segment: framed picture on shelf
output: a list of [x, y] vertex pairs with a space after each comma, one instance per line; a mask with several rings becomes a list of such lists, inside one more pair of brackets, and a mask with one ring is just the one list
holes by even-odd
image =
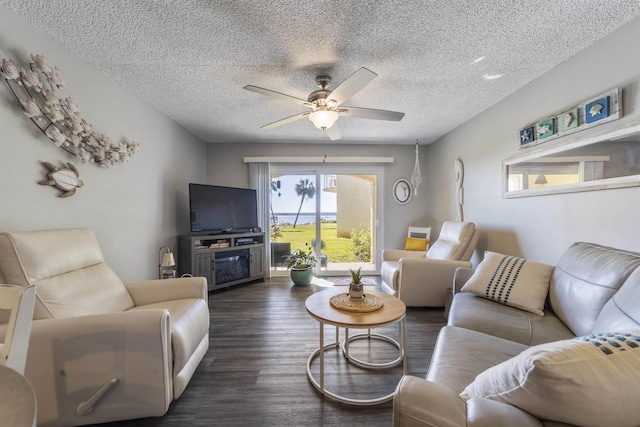
[[537, 139], [543, 139], [551, 136], [556, 133], [555, 124], [554, 118], [549, 118], [540, 122], [536, 126]]
[[603, 119], [609, 116], [609, 110], [610, 98], [611, 97], [607, 96], [586, 104], [585, 107], [585, 119], [586, 123], [592, 123]]
[[520, 149], [525, 149], [538, 144], [545, 143], [555, 139], [618, 119], [622, 116], [621, 93], [620, 88], [615, 88], [607, 92], [584, 101], [570, 108], [555, 113], [550, 117], [544, 118], [534, 124], [530, 124], [523, 128], [519, 132]]
[[567, 131], [576, 128], [579, 124], [579, 108], [574, 108], [570, 110], [562, 113], [556, 117], [558, 125], [558, 131], [559, 133]]
[[535, 135], [534, 126], [530, 126], [520, 130], [519, 134], [520, 136], [520, 146], [524, 146], [531, 143], [535, 141]]

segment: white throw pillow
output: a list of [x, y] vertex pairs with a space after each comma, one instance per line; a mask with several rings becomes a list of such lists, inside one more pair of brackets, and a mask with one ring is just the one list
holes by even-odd
[[615, 333], [601, 333], [573, 339], [554, 342], [531, 347], [520, 354], [479, 374], [471, 384], [467, 386], [461, 395], [463, 399], [476, 398], [486, 398], [506, 403], [524, 410], [541, 419], [583, 426], [640, 426], [640, 411], [637, 406], [640, 393], [640, 330]]
[[551, 276], [554, 270], [553, 266], [512, 256], [486, 251], [483, 261], [479, 264], [473, 275], [462, 288], [462, 292], [468, 292], [510, 306], [544, 316], [544, 304], [548, 293]]

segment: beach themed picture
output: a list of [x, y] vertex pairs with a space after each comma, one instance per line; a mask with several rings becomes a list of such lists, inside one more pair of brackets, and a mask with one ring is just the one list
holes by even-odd
[[575, 108], [558, 115], [556, 118], [558, 125], [558, 132], [564, 132], [576, 128], [579, 124], [579, 108]]
[[535, 139], [534, 125], [520, 130], [519, 134], [520, 136], [520, 144], [521, 146], [526, 145], [533, 142]]
[[609, 116], [609, 102], [610, 98], [611, 97], [607, 96], [586, 104], [585, 107], [585, 119], [586, 123], [590, 123], [598, 121]]
[[550, 118], [540, 122], [536, 125], [537, 135], [537, 139], [542, 139], [546, 138], [555, 134], [555, 123], [554, 118]]
[[528, 125], [519, 131], [520, 149], [524, 149], [562, 137], [586, 129], [619, 119], [622, 115], [621, 94], [620, 88], [615, 88], [607, 92], [584, 101], [570, 108], [556, 112], [552, 115], [540, 120], [536, 124]]

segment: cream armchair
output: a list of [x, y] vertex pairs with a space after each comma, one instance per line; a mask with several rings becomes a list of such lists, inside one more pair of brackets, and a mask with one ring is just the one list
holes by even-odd
[[0, 233], [0, 282], [23, 286], [36, 285], [36, 299], [25, 375], [34, 387], [38, 404], [38, 426], [73, 426], [152, 416], [161, 416], [168, 410], [170, 403], [181, 395], [209, 347], [209, 317], [206, 280], [202, 278], [188, 278], [144, 281], [123, 284], [106, 264], [94, 234], [89, 229], [68, 229], [7, 233]]
[[461, 267], [471, 267], [470, 260], [477, 244], [479, 233], [472, 222], [463, 222], [445, 221], [442, 226], [438, 240], [426, 251], [387, 250], [383, 251], [383, 262], [381, 268], [381, 276], [384, 290], [397, 296], [409, 307], [440, 307], [445, 306], [447, 290], [452, 288], [453, 279], [456, 268]]

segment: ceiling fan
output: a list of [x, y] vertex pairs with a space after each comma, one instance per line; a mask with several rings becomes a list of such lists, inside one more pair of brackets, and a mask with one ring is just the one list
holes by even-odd
[[297, 114], [263, 126], [260, 128], [269, 129], [296, 121], [308, 116], [315, 126], [326, 131], [328, 137], [333, 141], [341, 138], [340, 130], [335, 122], [341, 116], [380, 120], [399, 121], [404, 117], [404, 113], [390, 111], [356, 107], [342, 106], [341, 104], [361, 90], [377, 77], [377, 74], [366, 68], [362, 67], [350, 76], [332, 91], [327, 89], [331, 82], [331, 77], [326, 75], [316, 76], [316, 83], [319, 89], [311, 92], [306, 100], [267, 89], [251, 85], [244, 86], [246, 90], [294, 103], [307, 107], [311, 110]]

